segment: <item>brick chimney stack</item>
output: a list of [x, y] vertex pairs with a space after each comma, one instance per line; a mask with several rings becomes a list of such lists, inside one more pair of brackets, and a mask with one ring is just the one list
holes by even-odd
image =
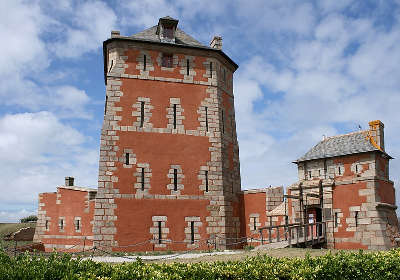
[[384, 125], [380, 120], [377, 120], [369, 122], [370, 130], [370, 134], [372, 138], [375, 142], [381, 149], [383, 151], [385, 151], [384, 140]]
[[212, 48], [221, 50], [222, 48], [222, 37], [218, 36], [214, 36], [214, 37], [210, 43], [210, 47]]
[[65, 186], [74, 186], [74, 177], [65, 177]]

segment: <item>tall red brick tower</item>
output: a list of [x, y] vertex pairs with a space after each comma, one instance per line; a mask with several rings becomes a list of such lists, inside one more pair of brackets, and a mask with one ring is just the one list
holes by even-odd
[[240, 236], [240, 178], [239, 155], [235, 123], [234, 100], [232, 86], [234, 72], [238, 67], [222, 50], [222, 37], [215, 37], [209, 46], [204, 46], [178, 28], [178, 20], [168, 17], [160, 18], [157, 25], [132, 36], [121, 36], [118, 31], [113, 31], [110, 38], [103, 43], [106, 92], [106, 100], [104, 120], [101, 137], [99, 176], [94, 219], [94, 245], [116, 251], [130, 251], [158, 249], [183, 250], [190, 248], [207, 248], [207, 240], [212, 243], [217, 241], [219, 248], [230, 247], [230, 243]]

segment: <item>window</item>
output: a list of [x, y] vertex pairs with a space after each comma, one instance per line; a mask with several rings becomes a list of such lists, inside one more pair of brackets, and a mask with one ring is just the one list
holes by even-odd
[[358, 217], [359, 211], [355, 211], [355, 226], [358, 227]]
[[205, 171], [205, 188], [206, 186], [205, 191], [208, 192], [209, 190], [208, 175], [208, 171]]
[[147, 67], [146, 62], [146, 58], [147, 58], [145, 54], [143, 57], [143, 70], [146, 71], [146, 65]]
[[190, 63], [189, 59], [187, 59], [186, 64], [187, 64], [186, 67], [186, 73], [187, 71], [186, 75], [189, 75], [190, 73]]
[[45, 229], [48, 230], [49, 230], [49, 220], [46, 220], [45, 223]]
[[163, 32], [163, 36], [164, 38], [173, 39], [173, 28], [169, 27], [164, 27]]
[[312, 179], [312, 171], [308, 171], [308, 178], [311, 179]]
[[64, 219], [59, 219], [59, 229], [62, 230], [64, 229]]
[[210, 63], [210, 78], [214, 77], [213, 76], [213, 65], [211, 61]]
[[177, 191], [177, 169], [174, 169], [174, 191]]
[[340, 165], [338, 168], [338, 174], [341, 175], [342, 175], [342, 171]]
[[321, 176], [321, 170], [319, 168], [318, 172], [319, 170], [319, 176]]
[[177, 124], [176, 120], [177, 106], [176, 104], [173, 104], [173, 128], [176, 129], [176, 124]]
[[80, 223], [80, 219], [76, 219], [75, 222], [75, 230], [78, 231], [79, 231], [81, 226]]
[[158, 221], [158, 243], [161, 244], [162, 242], [162, 222], [160, 221]]
[[106, 115], [107, 111], [108, 95], [107, 97], [106, 95], [105, 106], [104, 111], [104, 115]]
[[334, 220], [335, 227], [338, 227], [338, 213], [336, 212], [335, 211]]
[[142, 168], [141, 171], [141, 190], [144, 191], [145, 185], [145, 168]]
[[257, 224], [256, 226], [257, 222], [257, 218], [255, 217], [253, 217], [253, 230], [257, 230]]
[[225, 131], [225, 122], [224, 118], [225, 112], [226, 111], [222, 110], [222, 120], [221, 118], [222, 122], [222, 132], [224, 135]]
[[191, 244], [194, 244], [195, 237], [194, 236], [195, 232], [194, 231], [194, 221], [192, 221], [190, 222], [191, 226]]
[[173, 56], [170, 54], [163, 54], [162, 61], [162, 67], [172, 68], [173, 66]]
[[140, 127], [143, 127], [144, 123], [144, 108], [145, 102], [143, 101], [141, 101], [141, 116], [140, 123]]
[[207, 133], [208, 131], [208, 107], [205, 107], [205, 114], [206, 128]]
[[129, 153], [126, 153], [125, 156], [125, 164], [128, 165], [129, 165]]

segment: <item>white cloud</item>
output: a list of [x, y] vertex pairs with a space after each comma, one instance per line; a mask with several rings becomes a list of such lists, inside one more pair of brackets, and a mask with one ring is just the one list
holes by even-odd
[[2, 192], [7, 195], [0, 196], [0, 205], [15, 204], [30, 206], [36, 205], [38, 192], [55, 191], [56, 186], [63, 184], [64, 176], [74, 176], [78, 185], [86, 186], [88, 185], [95, 186], [97, 182], [97, 171], [98, 151], [97, 147], [86, 148], [87, 138], [75, 129], [62, 123], [54, 114], [47, 112], [37, 113], [9, 114], [0, 118], [0, 168], [2, 172], [2, 181], [7, 183], [2, 185]]
[[37, 215], [37, 211], [32, 211], [25, 209], [21, 209], [23, 210], [15, 211], [0, 211], [0, 221], [3, 223], [12, 223], [19, 222], [21, 218], [27, 217], [31, 215]]
[[96, 50], [100, 48], [102, 44], [102, 42], [108, 38], [111, 30], [115, 29], [117, 22], [117, 18], [113, 10], [106, 3], [99, 1], [90, 1], [86, 2], [80, 2], [75, 6], [70, 11], [67, 15], [70, 19], [70, 24], [61, 24], [59, 33], [60, 32], [66, 36], [60, 36], [60, 39], [53, 45], [55, 53], [60, 57], [78, 57], [87, 52]]

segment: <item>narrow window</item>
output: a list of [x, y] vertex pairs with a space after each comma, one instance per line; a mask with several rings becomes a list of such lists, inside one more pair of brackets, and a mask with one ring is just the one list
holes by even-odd
[[78, 218], [75, 223], [75, 230], [80, 230], [80, 221]]
[[194, 239], [195, 241], [194, 236], [195, 232], [194, 231], [194, 221], [191, 221], [191, 244], [194, 244]]
[[256, 224], [256, 217], [253, 217], [253, 230], [256, 230], [257, 229]]
[[206, 123], [206, 130], [208, 133], [208, 107], [205, 107], [205, 115], [206, 121], [205, 119]]
[[206, 187], [205, 191], [208, 192], [209, 190], [208, 175], [208, 171], [205, 171], [205, 183]]
[[104, 115], [106, 115], [107, 111], [108, 95], [107, 97], [106, 95], [105, 106], [104, 111]]
[[222, 132], [224, 135], [225, 131], [225, 124], [224, 117], [225, 113], [223, 109], [222, 111]]
[[190, 72], [190, 62], [188, 58], [187, 60], [187, 67], [186, 68], [187, 72], [186, 70], [188, 76]]
[[163, 67], [172, 68], [173, 62], [172, 64], [173, 60], [173, 56], [170, 54], [163, 54], [162, 61], [162, 65]]
[[210, 78], [214, 77], [213, 76], [213, 64], [214, 63], [210, 62]]
[[342, 171], [341, 172], [341, 167], [339, 165], [338, 170], [338, 174], [341, 175]]
[[355, 211], [355, 226], [358, 227], [358, 215], [359, 211]]
[[321, 176], [321, 170], [317, 170], [319, 171], [319, 176]]
[[129, 165], [129, 153], [126, 153], [125, 156], [125, 164], [128, 165]]
[[177, 191], [177, 169], [174, 169], [174, 191]]
[[355, 168], [356, 173], [358, 173], [358, 165], [356, 163]]
[[48, 230], [49, 228], [49, 222], [47, 219], [45, 222], [45, 229]]
[[226, 72], [224, 67], [223, 70], [223, 81], [226, 82]]
[[59, 225], [60, 230], [63, 230], [64, 228], [64, 221], [65, 220], [61, 219], [60, 218]]
[[234, 133], [233, 118], [233, 116], [231, 116], [231, 117], [231, 136], [233, 139]]
[[141, 190], [144, 191], [145, 183], [145, 168], [142, 168], [141, 173]]
[[312, 172], [310, 171], [308, 171], [308, 176], [310, 180], [312, 177]]
[[173, 104], [173, 115], [174, 113], [173, 120], [173, 126], [175, 130], [176, 128], [176, 122], [177, 124], [176, 119], [177, 105], [175, 104]]
[[161, 223], [163, 222], [159, 221], [158, 222], [158, 238], [159, 236], [158, 243], [161, 244], [162, 242], [162, 225]]
[[335, 212], [334, 218], [335, 222], [334, 220], [335, 224], [335, 227], [338, 227], [338, 214], [339, 213]]
[[140, 127], [143, 127], [144, 123], [144, 108], [145, 102], [143, 101], [141, 101], [141, 116], [140, 123]]
[[146, 63], [147, 63], [146, 59], [146, 55], [144, 55], [143, 58], [143, 70], [146, 71], [146, 65], [147, 67]]

